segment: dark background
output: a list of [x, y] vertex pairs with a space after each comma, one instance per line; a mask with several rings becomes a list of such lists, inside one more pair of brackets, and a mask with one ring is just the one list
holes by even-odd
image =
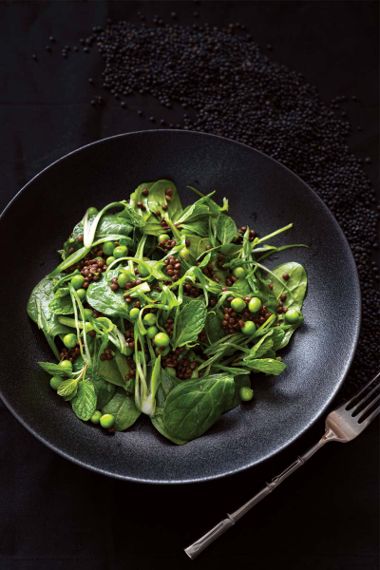
[[[287, 568], [294, 570], [376, 570], [379, 563], [379, 531], [378, 484], [379, 464], [378, 425], [372, 425], [361, 438], [345, 446], [336, 444], [327, 447], [194, 563], [181, 550], [228, 512], [236, 508], [319, 437], [323, 428], [322, 420], [290, 448], [262, 466], [223, 481], [193, 486], [171, 487], [151, 487], [114, 481], [84, 470], [58, 457], [23, 429], [0, 402], [0, 570], [92, 570], [170, 568], [252, 567], [258, 570]], [[64, 44], [76, 44], [96, 25], [102, 25], [108, 17], [136, 20], [139, 9], [150, 19], [156, 14], [166, 20], [174, 9], [182, 23], [194, 22], [194, 11], [200, 12], [200, 19], [219, 25], [238, 20], [246, 24], [259, 45], [270, 54], [267, 44], [273, 45], [273, 58], [303, 73], [327, 100], [340, 95], [357, 96], [360, 103], [348, 103], [347, 110], [355, 129], [349, 145], [359, 156], [373, 159], [366, 167], [373, 183], [378, 187], [378, 2], [270, 2], [64, 2], [28, 2], [0, 2], [0, 210], [23, 184], [50, 162], [83, 144], [116, 133], [153, 127], [146, 119], [139, 118], [133, 109], [123, 111], [117, 101], [109, 100], [102, 110], [94, 110], [89, 103], [95, 91], [88, 83], [88, 76], [100, 81], [101, 63], [95, 52], [62, 59], [59, 51]], [[44, 51], [51, 33], [58, 39], [53, 55]], [[154, 113], [155, 103], [146, 99], [135, 104]], [[57, 196], [57, 207], [65, 196]], [[34, 51], [38, 57], [37, 63], [31, 58]], [[3, 252], [4, 258], [17, 252]], [[10, 324], [10, 334], [17, 334]]]

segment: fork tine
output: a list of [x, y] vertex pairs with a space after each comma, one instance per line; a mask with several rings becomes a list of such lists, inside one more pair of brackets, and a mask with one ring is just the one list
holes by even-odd
[[[358, 413], [362, 414], [362, 412], [366, 410], [360, 410], [360, 407], [368, 401], [370, 405], [371, 403], [370, 399], [371, 400], [373, 396], [373, 394], [377, 392], [376, 391], [380, 389], [380, 384], [376, 383], [375, 384], [368, 393], [365, 394], [360, 400], [352, 409], [351, 412], [352, 416], [354, 416], [358, 414]], [[367, 410], [367, 405], [366, 408]]]
[[373, 408], [375, 404], [379, 402], [380, 398], [380, 392], [376, 397], [369, 402], [363, 410], [361, 410], [359, 415], [357, 421], [360, 422], [360, 419], [363, 418], [366, 413], [367, 412], [372, 408]]
[[363, 429], [367, 427], [377, 416], [380, 412], [380, 406], [378, 406], [360, 425], [363, 426]]
[[358, 397], [362, 396], [371, 384], [377, 380], [380, 376], [380, 371], [379, 371], [376, 376], [369, 381], [364, 387], [349, 400], [344, 404], [344, 408], [348, 410], [348, 408], [349, 410]]

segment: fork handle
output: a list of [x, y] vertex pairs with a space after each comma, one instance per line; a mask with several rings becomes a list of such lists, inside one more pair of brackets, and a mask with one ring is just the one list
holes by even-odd
[[194, 559], [213, 542], [220, 536], [230, 528], [251, 509], [275, 489], [288, 477], [297, 470], [311, 457], [329, 441], [331, 441], [333, 434], [328, 430], [320, 440], [304, 454], [300, 456], [290, 465], [283, 471], [266, 484], [264, 488], [239, 508], [227, 516], [195, 542], [185, 549], [185, 553], [192, 559]]

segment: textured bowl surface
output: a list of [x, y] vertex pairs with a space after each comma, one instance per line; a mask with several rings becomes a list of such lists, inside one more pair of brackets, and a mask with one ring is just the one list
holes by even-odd
[[[25, 427], [46, 444], [67, 458], [94, 470], [128, 480], [161, 483], [195, 482], [223, 476], [253, 466], [276, 453], [293, 441], [313, 423], [329, 403], [345, 377], [356, 346], [360, 323], [360, 292], [355, 264], [346, 239], [329, 210], [309, 187], [294, 174], [275, 161], [249, 147], [211, 135], [181, 131], [148, 131], [115, 136], [86, 146], [58, 160], [30, 181], [3, 212], [0, 221], [0, 240], [3, 252], [18, 252], [7, 256], [6, 277], [0, 280], [0, 293], [2, 304], [0, 333], [1, 345], [0, 391], [4, 402]], [[25, 309], [31, 288], [58, 263], [57, 250], [90, 204], [99, 207], [112, 200], [126, 198], [138, 183], [165, 177], [175, 181], [185, 204], [195, 197], [185, 186], [192, 185], [205, 192], [216, 189], [220, 198], [229, 197], [231, 214], [239, 224], [248, 223], [262, 235], [293, 221], [294, 229], [279, 239], [276, 243], [305, 243], [310, 247], [282, 252], [274, 262], [293, 260], [304, 264], [308, 272], [309, 288], [304, 307], [305, 324], [296, 334], [283, 355], [288, 367], [279, 378], [255, 377], [255, 401], [227, 413], [206, 435], [183, 446], [175, 446], [158, 435], [145, 418], [128, 431], [110, 436], [98, 429], [77, 419], [67, 405], [54, 395], [48, 384], [48, 379], [35, 363], [39, 360], [49, 360], [51, 354], [43, 336], [28, 318]]]

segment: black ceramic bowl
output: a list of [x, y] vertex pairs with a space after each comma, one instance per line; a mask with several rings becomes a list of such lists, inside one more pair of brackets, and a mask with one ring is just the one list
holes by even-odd
[[[350, 365], [357, 341], [360, 321], [360, 292], [355, 264], [345, 237], [328, 209], [311, 189], [294, 174], [278, 163], [249, 147], [214, 136], [183, 131], [150, 131], [115, 136], [84, 147], [62, 158], [44, 170], [27, 184], [1, 215], [0, 240], [3, 252], [18, 251], [17, 255], [7, 257], [6, 278], [0, 279], [0, 297], [2, 301], [0, 336], [1, 352], [0, 389], [3, 400], [14, 415], [39, 439], [65, 457], [99, 472], [128, 480], [161, 483], [195, 482], [224, 476], [252, 466], [268, 458], [292, 442], [314, 422], [330, 402], [343, 380]], [[239, 224], [247, 223], [263, 234], [292, 222], [295, 228], [278, 242], [306, 243], [310, 248], [285, 251], [279, 259], [300, 261], [307, 268], [309, 287], [304, 309], [305, 324], [296, 334], [284, 355], [288, 368], [279, 378], [256, 377], [254, 402], [225, 414], [209, 433], [183, 446], [175, 446], [158, 435], [147, 421], [141, 420], [129, 431], [110, 436], [76, 418], [69, 407], [52, 393], [46, 376], [35, 363], [39, 360], [48, 360], [51, 356], [44, 338], [26, 315], [25, 307], [32, 287], [58, 263], [56, 251], [89, 205], [101, 206], [110, 201], [127, 197], [138, 183], [164, 177], [175, 180], [185, 203], [195, 198], [185, 186], [192, 185], [205, 192], [216, 189], [220, 198], [227, 196], [230, 201], [230, 212]]]

